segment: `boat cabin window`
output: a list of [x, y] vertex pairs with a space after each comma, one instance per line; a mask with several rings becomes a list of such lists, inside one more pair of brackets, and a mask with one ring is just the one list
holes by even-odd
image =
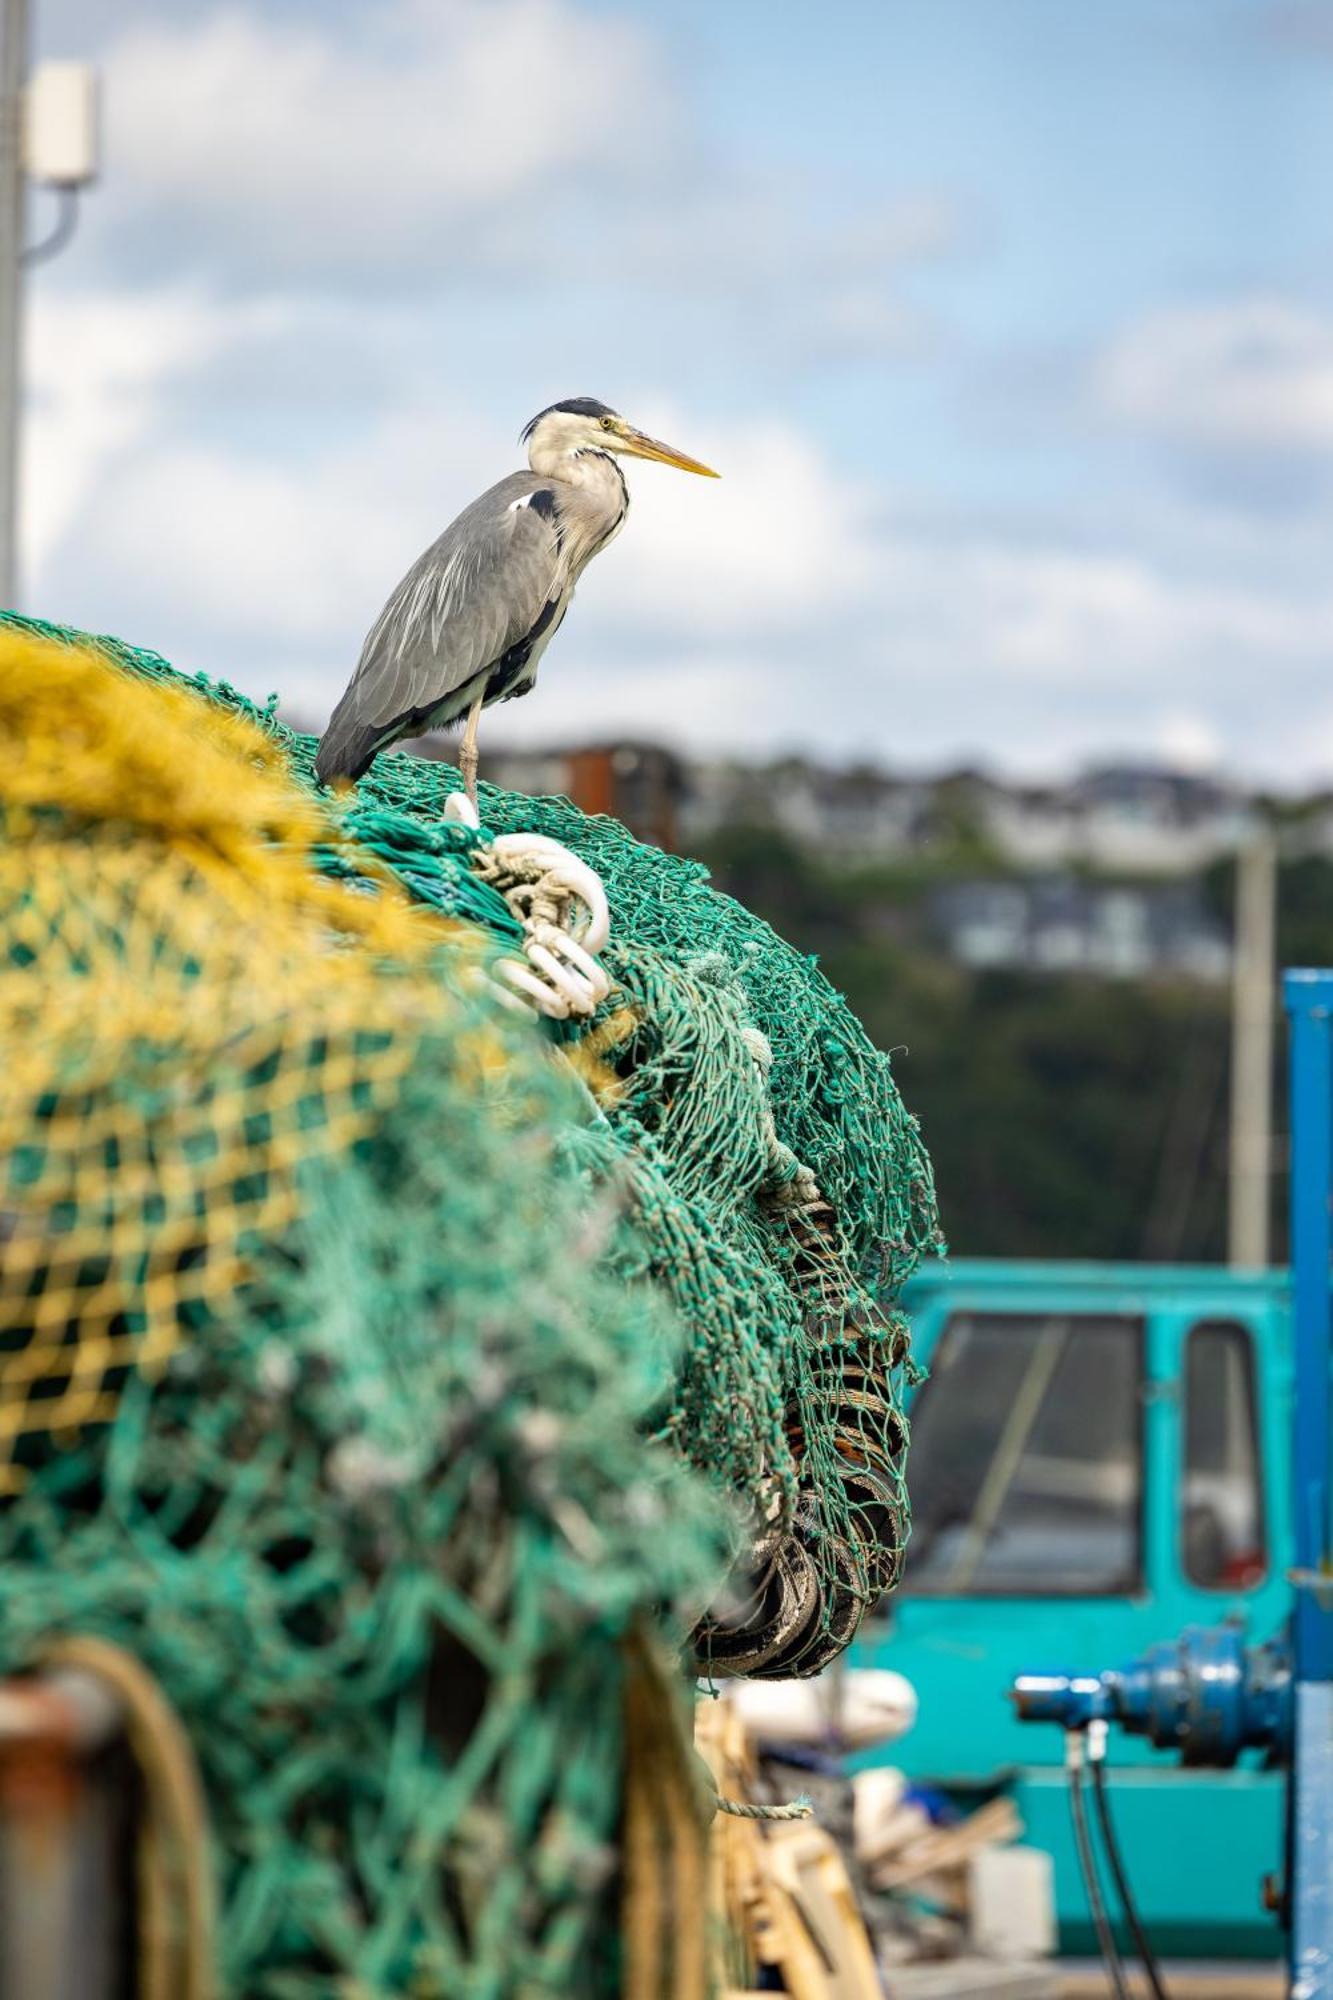
[[1224, 1591], [1250, 1588], [1264, 1578], [1267, 1565], [1260, 1471], [1253, 1346], [1249, 1332], [1240, 1323], [1216, 1320], [1193, 1326], [1186, 1345], [1182, 1514], [1182, 1565], [1190, 1581], [1204, 1588]]
[[1103, 1314], [961, 1312], [952, 1316], [940, 1335], [928, 1380], [914, 1398], [908, 1472], [914, 1520], [904, 1587], [917, 1593], [1013, 1595], [1124, 1594], [1139, 1586], [1142, 1572], [1142, 1423], [1143, 1323], [1138, 1317]]

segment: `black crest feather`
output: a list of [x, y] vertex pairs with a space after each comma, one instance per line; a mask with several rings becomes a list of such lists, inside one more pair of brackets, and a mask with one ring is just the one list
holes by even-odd
[[595, 398], [587, 397], [575, 397], [565, 399], [548, 406], [531, 419], [521, 433], [520, 442], [528, 442], [537, 426], [547, 415], [559, 412], [574, 414], [595, 418], [615, 414], [606, 404]]

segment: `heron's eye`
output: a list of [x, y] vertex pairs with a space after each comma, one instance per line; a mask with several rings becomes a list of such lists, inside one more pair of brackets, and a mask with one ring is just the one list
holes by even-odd
[[615, 428], [615, 418], [609, 415], [604, 417], [600, 420], [602, 429], [610, 431]]

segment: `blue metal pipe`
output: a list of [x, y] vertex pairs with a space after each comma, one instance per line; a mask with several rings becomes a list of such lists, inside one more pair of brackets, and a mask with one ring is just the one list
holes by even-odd
[[1282, 1643], [1247, 1648], [1241, 1627], [1233, 1624], [1213, 1628], [1189, 1627], [1176, 1639], [1156, 1644], [1125, 1666], [1095, 1674], [1028, 1674], [1017, 1677], [1010, 1692], [1022, 1720], [1055, 1722], [1064, 1728], [1082, 1729], [1095, 1720], [1110, 1722], [1195, 1766], [1230, 1767], [1244, 1749], [1257, 1748], [1285, 1761], [1294, 1735], [1290, 1654]]

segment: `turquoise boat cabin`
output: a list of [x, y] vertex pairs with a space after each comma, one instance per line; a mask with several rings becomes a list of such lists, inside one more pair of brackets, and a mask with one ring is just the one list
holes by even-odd
[[[1219, 1269], [956, 1261], [917, 1277], [908, 1292], [916, 1354], [930, 1374], [913, 1398], [909, 1479], [915, 1520], [904, 1585], [862, 1629], [853, 1664], [892, 1667], [914, 1682], [921, 1705], [916, 1729], [882, 1754], [918, 1783], [940, 1789], [965, 1808], [1007, 1792], [1017, 1804], [1029, 1842], [1053, 1853], [1061, 1949], [1075, 1954], [1095, 1949], [1070, 1829], [1060, 1730], [1023, 1727], [1005, 1694], [1014, 1675], [1038, 1667], [1086, 1670], [1129, 1659], [1188, 1625], [1243, 1619], [1254, 1642], [1276, 1631], [1290, 1610], [1291, 1518], [1288, 1486], [1292, 1349], [1287, 1274]], [[1113, 1808], [1140, 1910], [1160, 1951], [1191, 1956], [1277, 1956], [1281, 1936], [1264, 1903], [1264, 1879], [1282, 1852], [1283, 1777], [1250, 1754], [1229, 1770], [1183, 1769], [1141, 1741], [1116, 1735], [1109, 1763]]]

